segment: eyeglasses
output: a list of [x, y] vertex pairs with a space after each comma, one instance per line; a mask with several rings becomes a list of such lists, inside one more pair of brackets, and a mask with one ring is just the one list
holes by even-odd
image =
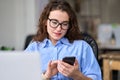
[[59, 21], [55, 19], [52, 19], [48, 18], [48, 19], [50, 22], [49, 23], [52, 28], [56, 28], [60, 25], [62, 29], [66, 30], [67, 29], [69, 28], [69, 21], [65, 21], [61, 23], [59, 23]]

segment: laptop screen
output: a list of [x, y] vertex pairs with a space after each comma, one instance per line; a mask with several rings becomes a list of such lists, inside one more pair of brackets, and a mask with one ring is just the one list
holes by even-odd
[[42, 80], [41, 76], [40, 63], [40, 57], [39, 53], [35, 52], [31, 52], [30, 54], [30, 52], [16, 51], [0, 51], [0, 80]]

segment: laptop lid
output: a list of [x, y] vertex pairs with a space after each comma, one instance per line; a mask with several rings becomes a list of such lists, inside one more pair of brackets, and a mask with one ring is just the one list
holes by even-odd
[[40, 62], [40, 58], [39, 53], [35, 52], [31, 52], [30, 54], [30, 52], [16, 51], [0, 51], [0, 80], [42, 80], [41, 77]]

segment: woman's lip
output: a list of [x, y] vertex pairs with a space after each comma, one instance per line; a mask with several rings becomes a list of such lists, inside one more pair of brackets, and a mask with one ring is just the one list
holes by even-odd
[[61, 33], [53, 33], [56, 35], [61, 35]]
[[62, 33], [55, 33], [56, 35], [60, 35]]

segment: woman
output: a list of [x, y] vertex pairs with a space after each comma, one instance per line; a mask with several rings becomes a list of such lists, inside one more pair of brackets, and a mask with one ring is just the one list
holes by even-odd
[[[38, 30], [33, 40], [26, 49], [25, 51], [37, 51], [40, 53], [41, 57], [41, 61], [43, 76], [46, 80], [87, 80], [101, 80], [101, 73], [100, 68], [93, 53], [92, 49], [85, 41], [81, 40], [80, 32], [76, 17], [76, 16], [72, 9], [68, 3], [62, 0], [52, 0], [52, 1], [48, 3], [46, 7], [44, 9], [39, 20]], [[73, 65], [71, 65], [61, 60], [67, 56], [75, 56], [76, 58], [76, 59]]]

